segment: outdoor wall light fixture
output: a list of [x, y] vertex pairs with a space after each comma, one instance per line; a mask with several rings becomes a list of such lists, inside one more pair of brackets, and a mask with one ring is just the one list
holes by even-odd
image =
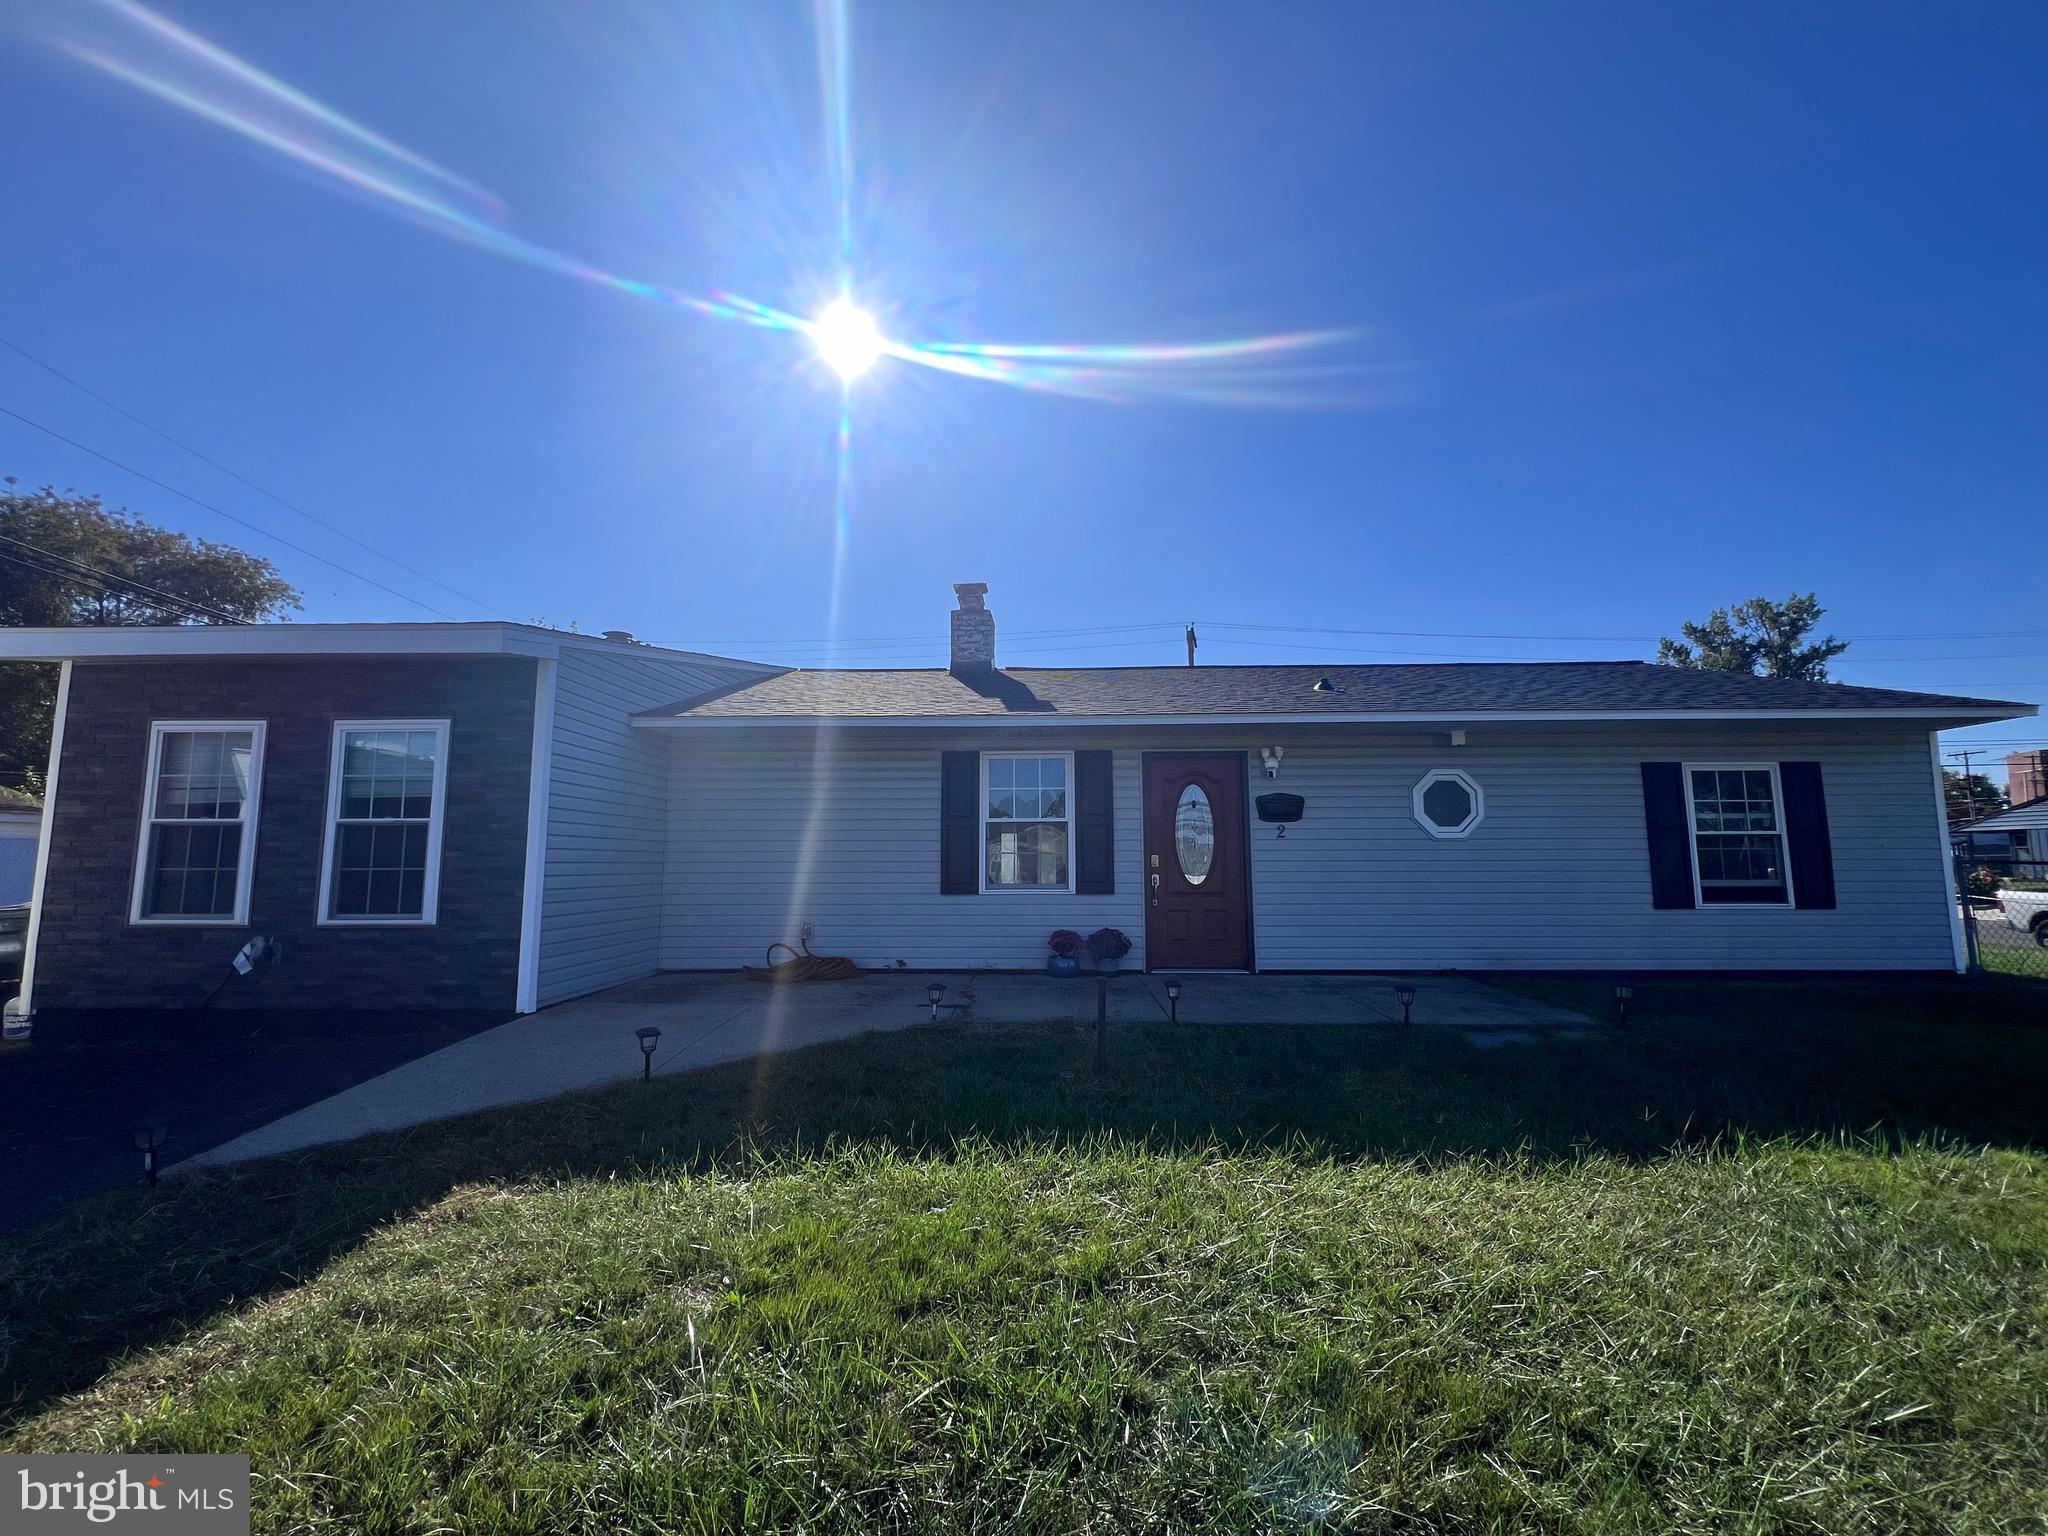
[[1617, 1002], [1618, 1022], [1625, 1025], [1628, 1020], [1628, 1003], [1632, 996], [1632, 987], [1625, 985], [1617, 985], [1614, 989], [1614, 994]]
[[1164, 985], [1165, 993], [1169, 1003], [1170, 1015], [1170, 1022], [1177, 1024], [1178, 1020], [1177, 1011], [1182, 988], [1182, 984], [1177, 980], [1167, 980]]
[[935, 1023], [938, 1019], [941, 1002], [945, 989], [943, 984], [933, 982], [928, 985], [926, 989], [927, 996], [930, 1007], [930, 1020]]
[[650, 1026], [639, 1027], [635, 1032], [643, 1058], [643, 1082], [651, 1080], [651, 1067], [652, 1059], [662, 1032], [658, 1027]]
[[168, 1130], [167, 1122], [160, 1120], [137, 1122], [132, 1129], [133, 1145], [141, 1152], [147, 1184], [153, 1188], [157, 1183], [159, 1151], [167, 1138]]
[[1402, 1021], [1404, 1025], [1411, 1023], [1411, 1009], [1416, 997], [1416, 988], [1411, 985], [1399, 985], [1394, 988], [1395, 996], [1402, 1009]]
[[1275, 746], [1260, 748], [1265, 776], [1269, 779], [1276, 779], [1278, 775], [1284, 755], [1284, 748]]

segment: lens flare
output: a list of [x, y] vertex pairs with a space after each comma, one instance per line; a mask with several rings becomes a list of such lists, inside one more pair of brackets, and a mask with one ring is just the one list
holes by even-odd
[[[804, 336], [843, 382], [852, 383], [885, 357], [938, 372], [1040, 392], [1118, 403], [1153, 398], [1235, 405], [1307, 405], [1331, 403], [1323, 388], [1334, 376], [1363, 372], [1354, 362], [1309, 366], [1302, 355], [1353, 340], [1355, 331], [1329, 329], [1186, 343], [1027, 345], [951, 340], [908, 340], [885, 336], [871, 314], [842, 296], [811, 318], [721, 290], [701, 294], [607, 270], [514, 232], [504, 203], [492, 192], [356, 121], [132, 0], [94, 0], [49, 12], [47, 41], [114, 79], [299, 163], [384, 204], [427, 229], [514, 261], [704, 316]], [[853, 156], [847, 0], [815, 0], [829, 176], [841, 266], [853, 269]]]
[[867, 372], [889, 349], [872, 316], [843, 297], [828, 305], [809, 326], [809, 332], [821, 358], [844, 380], [850, 381]]

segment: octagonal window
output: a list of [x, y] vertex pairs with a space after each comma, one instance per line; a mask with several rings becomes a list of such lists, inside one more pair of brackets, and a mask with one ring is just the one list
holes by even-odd
[[1470, 834], [1484, 814], [1483, 792], [1474, 780], [1459, 770], [1432, 770], [1416, 784], [1413, 793], [1414, 818], [1433, 836], [1440, 838], [1461, 838]]

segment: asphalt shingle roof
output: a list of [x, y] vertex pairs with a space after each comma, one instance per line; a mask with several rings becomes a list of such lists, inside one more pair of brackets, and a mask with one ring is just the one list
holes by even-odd
[[2029, 801], [2001, 812], [1981, 818], [1957, 830], [1980, 831], [2003, 831], [2048, 828], [2048, 796]]
[[821, 718], [854, 719], [1040, 716], [1075, 719], [1098, 717], [1333, 716], [1411, 712], [1430, 715], [1507, 712], [1939, 710], [2032, 712], [2032, 706], [1992, 700], [1760, 677], [1630, 661], [1405, 665], [1290, 665], [1004, 669], [975, 680], [940, 669], [790, 670], [687, 703], [644, 712], [643, 718], [702, 720]]

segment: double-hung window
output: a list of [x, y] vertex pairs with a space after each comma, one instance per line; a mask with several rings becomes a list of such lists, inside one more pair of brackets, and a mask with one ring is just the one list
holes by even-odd
[[983, 754], [982, 761], [983, 891], [1072, 891], [1071, 833], [1073, 760], [1070, 753], [1051, 754]]
[[143, 822], [131, 904], [131, 920], [140, 923], [243, 925], [248, 918], [265, 730], [263, 722], [155, 722], [151, 727]]
[[1698, 898], [1701, 904], [1790, 904], [1792, 898], [1788, 870], [1789, 864], [1777, 770], [1773, 765], [1686, 765], [1687, 806], [1692, 835]]
[[334, 728], [326, 838], [320, 896], [320, 922], [336, 924], [434, 923], [445, 803], [448, 721], [339, 721]]

